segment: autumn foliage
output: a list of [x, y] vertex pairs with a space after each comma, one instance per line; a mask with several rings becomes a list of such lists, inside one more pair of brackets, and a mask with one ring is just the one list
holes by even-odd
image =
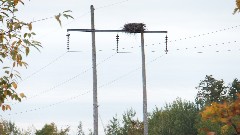
[[240, 94], [237, 94], [238, 98], [235, 101], [231, 102], [218, 103], [214, 102], [209, 106], [205, 107], [205, 108], [201, 113], [202, 119], [205, 120], [211, 120], [211, 122], [216, 123], [221, 123], [223, 126], [221, 128], [223, 134], [232, 126], [237, 134], [240, 134]]
[[[1, 72], [0, 81], [0, 107], [3, 111], [7, 110], [11, 110], [10, 104], [6, 104], [6, 100], [10, 101], [11, 100], [15, 100], [21, 102], [24, 97], [27, 97], [23, 93], [17, 92], [18, 83], [21, 78], [20, 74], [17, 70], [18, 68], [25, 67], [27, 68], [28, 64], [24, 60], [29, 54], [32, 47], [38, 50], [42, 47], [39, 41], [34, 40], [34, 36], [36, 35], [33, 31], [33, 22], [24, 22], [19, 19], [15, 14], [19, 11], [17, 6], [20, 4], [24, 4], [22, 0], [1, 0], [0, 5], [1, 10], [0, 11], [0, 26], [1, 24], [0, 31], [0, 67], [2, 68]], [[55, 16], [55, 18], [61, 26], [61, 21], [60, 17], [63, 16], [68, 19], [69, 18], [74, 18], [70, 15], [67, 14], [72, 11], [68, 10]]]
[[240, 12], [240, 0], [236, 0], [236, 8], [235, 8], [233, 13], [234, 15], [237, 11]]

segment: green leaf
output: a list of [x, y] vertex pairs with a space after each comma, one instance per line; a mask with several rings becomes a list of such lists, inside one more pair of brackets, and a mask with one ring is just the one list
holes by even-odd
[[1, 69], [9, 69], [11, 67], [4, 67]]
[[9, 71], [5, 71], [6, 74], [9, 74]]
[[73, 12], [71, 10], [67, 10], [62, 13]]
[[69, 18], [75, 19], [71, 16], [71, 15], [64, 14], [62, 15], [68, 19]]
[[236, 8], [235, 8], [233, 14], [237, 14], [235, 13], [240, 9]]
[[25, 39], [28, 33], [25, 33], [24, 36]]

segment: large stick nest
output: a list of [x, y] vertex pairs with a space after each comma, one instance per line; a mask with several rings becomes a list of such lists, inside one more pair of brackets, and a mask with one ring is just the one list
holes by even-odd
[[128, 33], [140, 33], [144, 31], [145, 29], [146, 31], [146, 25], [143, 23], [128, 23], [126, 24], [125, 24], [122, 30], [126, 31]]

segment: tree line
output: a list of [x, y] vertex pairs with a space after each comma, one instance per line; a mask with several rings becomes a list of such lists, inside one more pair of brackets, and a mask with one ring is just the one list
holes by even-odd
[[[197, 92], [196, 96], [195, 101], [189, 101], [179, 98], [170, 103], [166, 103], [164, 107], [156, 107], [153, 111], [148, 113], [149, 135], [204, 135], [208, 134], [227, 135], [240, 135], [240, 82], [238, 79], [234, 79], [230, 84], [226, 85], [224, 81], [215, 79], [212, 75], [207, 75], [199, 84], [196, 88]], [[128, 109], [120, 118], [116, 115], [109, 121], [104, 130], [106, 135], [143, 135], [143, 122], [136, 117], [136, 112], [132, 109]], [[52, 123], [44, 125], [42, 129], [38, 130], [36, 129], [33, 131], [21, 130], [12, 122], [6, 121], [2, 121], [0, 124], [0, 135], [33, 135], [31, 134], [39, 135], [68, 135], [71, 127], [59, 130], [56, 124]], [[82, 124], [80, 121], [77, 132], [77, 135], [93, 135], [91, 130], [87, 133], [84, 132], [82, 128]]]

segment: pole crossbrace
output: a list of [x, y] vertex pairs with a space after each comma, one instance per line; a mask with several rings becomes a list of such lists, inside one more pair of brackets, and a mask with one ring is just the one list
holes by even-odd
[[[122, 32], [129, 33], [127, 31], [123, 30], [103, 30], [89, 29], [67, 29], [68, 32], [72, 31], [83, 32]], [[144, 34], [145, 33], [167, 33], [167, 31], [143, 31]], [[135, 32], [138, 33], [142, 33], [142, 32]]]

